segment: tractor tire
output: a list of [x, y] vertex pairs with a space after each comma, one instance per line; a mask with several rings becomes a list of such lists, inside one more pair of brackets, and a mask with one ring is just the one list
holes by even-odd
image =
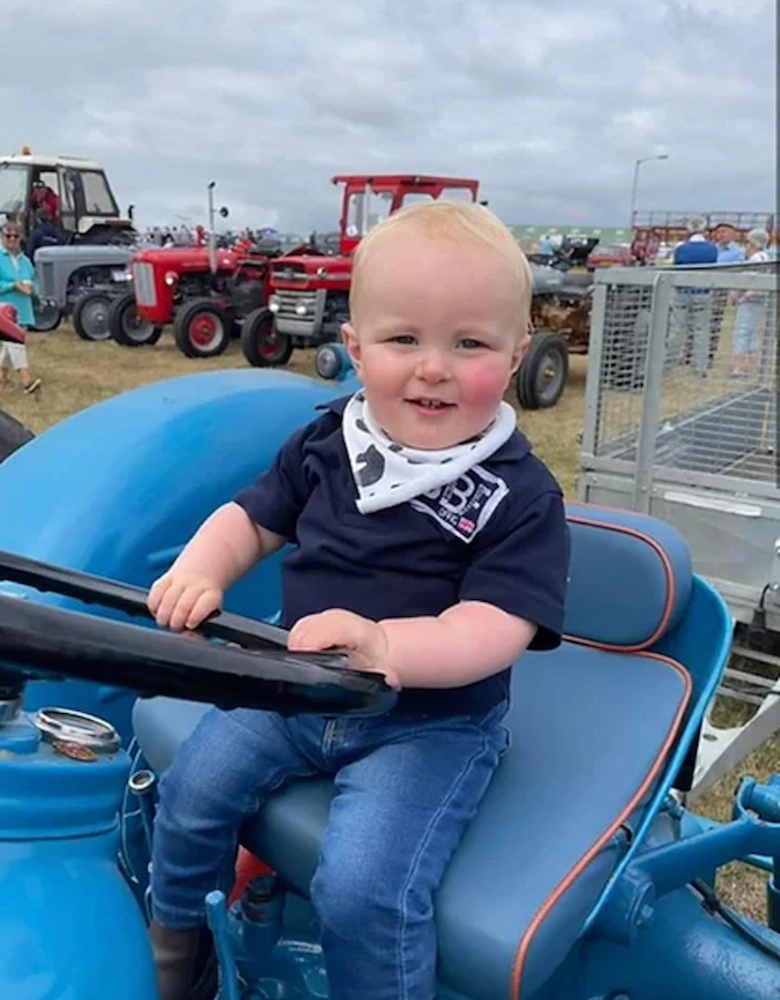
[[205, 358], [218, 356], [226, 350], [232, 337], [233, 323], [228, 311], [220, 304], [208, 298], [198, 298], [185, 303], [177, 312], [174, 318], [174, 332], [176, 343], [183, 354], [190, 358]]
[[136, 347], [156, 344], [162, 335], [163, 327], [141, 319], [136, 312], [135, 299], [133, 293], [126, 293], [114, 298], [109, 309], [108, 320], [110, 334], [116, 343], [126, 347]]
[[516, 391], [519, 404], [523, 409], [533, 410], [552, 407], [558, 402], [565, 388], [569, 366], [569, 356], [567, 344], [559, 335], [546, 331], [538, 331], [533, 337], [516, 376]]
[[62, 311], [54, 304], [49, 305], [42, 303], [36, 296], [33, 301], [34, 322], [31, 329], [37, 332], [51, 332], [57, 329], [62, 319]]
[[0, 408], [0, 462], [4, 461], [8, 456], [28, 442], [35, 436], [20, 422]]
[[260, 308], [247, 315], [243, 323], [241, 338], [242, 350], [247, 361], [254, 367], [273, 367], [285, 365], [289, 360], [293, 352], [293, 344], [290, 336], [278, 332], [275, 327], [274, 316], [268, 308]]
[[89, 341], [104, 341], [110, 339], [110, 332], [108, 324], [108, 315], [112, 297], [106, 291], [92, 291], [84, 294], [78, 298], [74, 306], [72, 316], [72, 322], [77, 334], [81, 339]]

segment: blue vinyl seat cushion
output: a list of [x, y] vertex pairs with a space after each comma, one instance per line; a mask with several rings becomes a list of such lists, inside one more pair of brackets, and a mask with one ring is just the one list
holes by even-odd
[[[680, 725], [691, 687], [687, 673], [673, 661], [651, 654], [616, 652], [568, 642], [552, 653], [526, 653], [513, 670], [513, 703], [508, 719], [513, 741], [449, 868], [436, 899], [440, 981], [473, 1000], [528, 997], [551, 975], [573, 944], [623, 850], [620, 826], [638, 818]], [[314, 871], [334, 786], [328, 778], [295, 782], [273, 796], [246, 832], [245, 845], [275, 868], [283, 878], [305, 894]], [[151, 767], [162, 773], [206, 708], [197, 704], [159, 698], [137, 702], [134, 712], [135, 735]]]
[[566, 509], [572, 544], [564, 633], [605, 647], [626, 650], [648, 650], [663, 635], [675, 627], [688, 607], [693, 580], [690, 553], [683, 538], [676, 529], [654, 518], [630, 512], [608, 511], [591, 505], [568, 503]]

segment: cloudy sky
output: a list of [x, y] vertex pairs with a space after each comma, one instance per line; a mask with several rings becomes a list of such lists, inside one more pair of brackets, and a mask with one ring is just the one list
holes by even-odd
[[628, 218], [634, 161], [639, 157], [667, 151], [670, 159], [641, 167], [638, 208], [772, 210], [776, 188], [776, 0], [334, 0], [0, 0], [2, 153], [27, 145], [38, 151], [97, 157], [105, 166], [121, 204], [135, 203], [140, 223], [203, 219], [207, 184], [213, 178], [235, 224], [274, 224], [285, 230], [328, 229], [336, 224], [338, 194], [328, 181], [335, 172], [438, 172], [480, 178], [483, 198], [509, 223], [565, 222], [620, 225]]

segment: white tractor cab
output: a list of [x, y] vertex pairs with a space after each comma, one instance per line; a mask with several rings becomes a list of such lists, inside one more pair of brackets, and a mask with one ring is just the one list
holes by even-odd
[[0, 220], [14, 218], [28, 235], [35, 226], [35, 200], [33, 192], [42, 185], [54, 192], [58, 200], [57, 222], [68, 242], [109, 243], [128, 241], [134, 237], [131, 205], [127, 218], [122, 218], [104, 170], [97, 162], [76, 157], [36, 155], [27, 146], [19, 153], [0, 156]]

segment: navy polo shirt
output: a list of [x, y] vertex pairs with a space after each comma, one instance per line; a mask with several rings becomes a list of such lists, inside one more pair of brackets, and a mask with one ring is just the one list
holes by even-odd
[[[281, 448], [272, 466], [250, 487], [234, 498], [256, 523], [294, 543], [282, 568], [282, 623], [287, 629], [305, 615], [340, 607], [370, 619], [436, 616], [463, 600], [486, 602], [538, 625], [531, 649], [553, 649], [561, 642], [570, 546], [562, 492], [548, 469], [532, 452], [528, 440], [517, 430], [497, 452], [453, 483], [400, 505], [364, 515], [356, 508], [357, 493], [342, 432], [342, 415], [349, 398], [341, 398], [328, 405], [317, 419], [295, 432]], [[484, 712], [509, 695], [509, 663], [505, 671], [461, 688], [437, 689], [406, 688], [400, 693], [394, 713], [443, 715]]]

